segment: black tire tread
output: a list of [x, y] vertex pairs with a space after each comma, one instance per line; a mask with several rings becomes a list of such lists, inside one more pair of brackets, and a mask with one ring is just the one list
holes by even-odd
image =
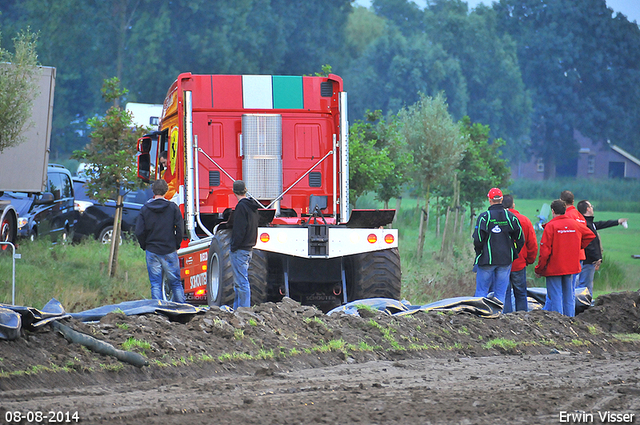
[[[212, 296], [208, 293], [209, 305], [216, 306], [227, 305], [232, 306], [234, 299], [233, 281], [234, 281], [230, 258], [230, 231], [218, 231], [212, 239], [209, 251], [209, 262], [213, 257], [214, 252], [218, 254], [220, 271], [219, 282], [222, 288], [220, 297], [216, 294]], [[209, 282], [209, 274], [212, 268], [209, 266], [207, 270], [207, 282]], [[209, 291], [208, 286], [206, 291]]]
[[251, 304], [254, 305], [263, 303], [267, 301], [268, 292], [267, 289], [267, 274], [268, 276], [267, 267], [267, 256], [266, 252], [255, 249], [252, 252], [252, 257], [248, 272], [251, 289]]
[[390, 298], [398, 300], [401, 294], [401, 268], [399, 252], [397, 248], [387, 249], [388, 250], [377, 251], [354, 255], [351, 259], [351, 280], [348, 293], [348, 301], [369, 298]]

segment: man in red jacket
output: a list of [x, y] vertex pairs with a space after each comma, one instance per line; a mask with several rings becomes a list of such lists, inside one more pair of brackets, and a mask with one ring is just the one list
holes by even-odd
[[[538, 247], [536, 235], [531, 221], [525, 216], [519, 213], [515, 208], [513, 196], [504, 194], [502, 202], [503, 207], [516, 216], [521, 224], [525, 240], [525, 245], [521, 250], [518, 257], [513, 261], [510, 274], [510, 284], [507, 290], [503, 312], [508, 313], [516, 311], [528, 311], [527, 295], [526, 266], [535, 262], [538, 251]], [[513, 291], [515, 302], [515, 310], [514, 309], [511, 295]]]
[[559, 199], [550, 203], [553, 217], [546, 225], [541, 239], [539, 260], [535, 270], [536, 276], [546, 276], [547, 295], [544, 310], [558, 312], [571, 317], [575, 316], [575, 293], [573, 281], [573, 275], [580, 272], [580, 250], [585, 248], [596, 237], [591, 230], [565, 214], [566, 208], [565, 202]]
[[[574, 205], [574, 196], [572, 192], [568, 190], [563, 190], [560, 195], [560, 199], [565, 202], [566, 206], [566, 211], [565, 215], [576, 220], [579, 223], [586, 226], [586, 220], [584, 217], [577, 209]], [[574, 275], [573, 280], [574, 288], [578, 287], [579, 277], [582, 267], [583, 262], [586, 258], [584, 249], [580, 249], [580, 270]]]

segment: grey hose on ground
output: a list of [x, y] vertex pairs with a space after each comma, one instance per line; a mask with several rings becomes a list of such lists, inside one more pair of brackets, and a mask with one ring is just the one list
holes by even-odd
[[134, 352], [121, 350], [116, 348], [110, 344], [79, 332], [67, 326], [62, 324], [58, 321], [52, 321], [52, 327], [63, 334], [66, 339], [71, 342], [80, 344], [85, 346], [91, 350], [98, 353], [108, 355], [115, 357], [121, 361], [131, 364], [137, 367], [147, 366], [148, 362], [146, 358], [139, 354]]

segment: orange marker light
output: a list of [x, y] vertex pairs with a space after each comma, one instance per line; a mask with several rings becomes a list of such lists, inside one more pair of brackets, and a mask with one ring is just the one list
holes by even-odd
[[207, 270], [207, 265], [205, 264], [202, 265], [202, 270], [205, 271]]
[[393, 235], [391, 234], [387, 234], [384, 239], [387, 244], [392, 244], [394, 241], [395, 240]]
[[185, 270], [185, 275], [189, 275], [190, 274], [190, 270], [188, 269]]
[[367, 241], [372, 244], [377, 242], [377, 236], [374, 234], [369, 234], [367, 238]]
[[270, 239], [270, 238], [269, 234], [265, 233], [262, 233], [260, 236], [260, 241], [264, 243], [267, 243]]
[[195, 295], [198, 296], [203, 296], [206, 292], [207, 291], [203, 289], [199, 289], [201, 290], [196, 291]]

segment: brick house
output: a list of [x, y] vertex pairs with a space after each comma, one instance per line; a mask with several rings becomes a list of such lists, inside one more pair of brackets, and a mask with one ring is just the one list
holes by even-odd
[[[614, 178], [623, 178], [640, 179], [640, 160], [616, 145], [606, 142], [602, 143], [594, 142], [576, 130], [573, 136], [579, 146], [578, 156], [575, 162], [567, 171], [566, 167], [563, 173], [557, 173], [559, 175], [570, 176], [580, 178], [593, 178], [597, 179]], [[521, 162], [511, 163], [512, 179], [524, 178], [535, 180], [543, 180], [546, 175], [557, 175], [553, 173], [545, 172], [545, 164], [543, 158], [535, 157], [526, 163]]]

